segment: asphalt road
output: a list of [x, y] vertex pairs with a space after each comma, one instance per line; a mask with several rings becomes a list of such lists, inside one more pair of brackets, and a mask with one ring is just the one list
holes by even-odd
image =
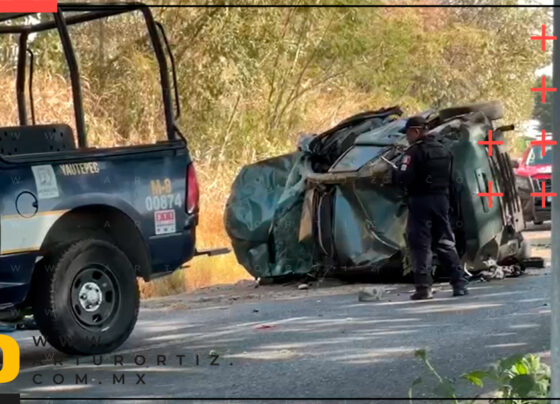
[[[133, 335], [117, 352], [101, 357], [87, 357], [77, 360], [35, 343], [40, 334], [36, 330], [11, 333], [21, 345], [22, 369], [16, 381], [2, 387], [0, 392], [20, 392], [24, 398], [100, 397], [154, 397], [168, 396], [198, 398], [208, 397], [225, 398], [351, 398], [406, 397], [413, 380], [420, 376], [430, 380], [427, 370], [414, 355], [416, 349], [426, 349], [432, 362], [441, 374], [454, 378], [469, 370], [483, 368], [500, 358], [517, 353], [540, 353], [546, 358], [549, 347], [550, 315], [549, 299], [551, 278], [547, 270], [535, 270], [519, 278], [471, 284], [471, 296], [452, 299], [448, 285], [442, 285], [433, 301], [413, 302], [407, 298], [411, 285], [385, 285], [386, 291], [380, 302], [358, 303], [357, 291], [344, 288], [319, 297], [311, 290], [285, 300], [246, 301], [195, 308], [167, 307], [151, 303], [145, 304]], [[413, 393], [423, 397], [431, 394], [431, 386], [420, 385]], [[478, 391], [460, 383], [460, 393], [471, 395]], [[547, 233], [533, 232], [531, 238], [546, 240]]]

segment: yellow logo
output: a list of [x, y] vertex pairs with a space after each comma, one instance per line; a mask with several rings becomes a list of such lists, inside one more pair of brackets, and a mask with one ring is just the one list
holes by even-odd
[[6, 335], [0, 335], [0, 350], [2, 351], [3, 359], [2, 367], [0, 370], [0, 383], [7, 383], [13, 381], [18, 376], [20, 368], [20, 353], [19, 346], [16, 340]]
[[170, 178], [166, 178], [162, 181], [158, 179], [149, 181], [151, 182], [150, 183], [151, 191], [152, 195], [157, 196], [166, 194], [170, 194], [174, 191], [172, 191], [172, 186]]

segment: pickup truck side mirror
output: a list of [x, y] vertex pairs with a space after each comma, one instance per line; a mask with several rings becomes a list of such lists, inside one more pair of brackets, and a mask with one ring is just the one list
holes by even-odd
[[513, 169], [515, 169], [519, 168], [519, 164], [520, 165], [518, 160], [511, 160], [511, 165]]

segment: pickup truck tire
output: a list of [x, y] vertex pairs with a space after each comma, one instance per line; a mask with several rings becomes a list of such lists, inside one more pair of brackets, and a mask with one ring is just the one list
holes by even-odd
[[34, 276], [33, 313], [39, 329], [49, 343], [58, 350], [70, 354], [98, 354], [110, 352], [120, 346], [130, 335], [136, 323], [139, 307], [139, 292], [134, 269], [128, 257], [118, 248], [106, 241], [95, 239], [84, 239], [49, 257]]

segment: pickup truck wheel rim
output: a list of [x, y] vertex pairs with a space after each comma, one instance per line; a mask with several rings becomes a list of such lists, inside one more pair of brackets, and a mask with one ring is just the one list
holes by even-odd
[[72, 310], [77, 320], [83, 325], [89, 328], [96, 328], [103, 327], [110, 323], [117, 311], [119, 301], [118, 287], [113, 275], [109, 268], [100, 265], [86, 267], [79, 271], [75, 277], [72, 286], [71, 298], [72, 302]]
[[78, 293], [78, 297], [82, 308], [89, 312], [95, 311], [99, 309], [102, 303], [103, 299], [103, 295], [99, 286], [94, 282], [86, 282], [80, 289]]

